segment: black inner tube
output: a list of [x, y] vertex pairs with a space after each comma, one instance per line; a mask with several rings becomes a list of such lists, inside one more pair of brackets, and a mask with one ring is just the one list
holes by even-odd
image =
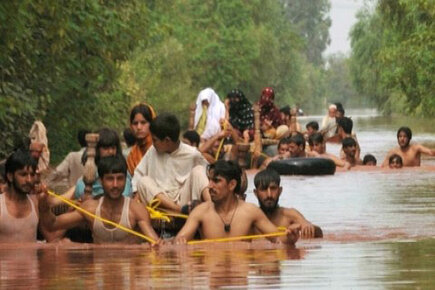
[[269, 164], [267, 168], [272, 169], [276, 171], [281, 175], [333, 175], [335, 172], [336, 166], [334, 162], [330, 159], [322, 158], [289, 158], [287, 159], [274, 161]]

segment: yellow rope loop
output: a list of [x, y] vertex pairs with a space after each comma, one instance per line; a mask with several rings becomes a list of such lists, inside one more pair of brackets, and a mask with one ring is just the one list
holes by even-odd
[[257, 239], [271, 237], [277, 237], [286, 235], [286, 228], [284, 227], [278, 227], [278, 231], [273, 233], [265, 234], [248, 235], [242, 236], [231, 237], [221, 238], [212, 239], [194, 240], [187, 242], [188, 245], [202, 244], [205, 243], [224, 242], [239, 241], [251, 239]]
[[163, 220], [167, 222], [170, 222], [170, 218], [164, 213], [158, 210], [157, 209], [157, 208], [160, 204], [160, 200], [155, 198], [154, 198], [146, 208], [147, 208], [148, 211], [151, 219], [159, 219]]
[[187, 219], [188, 215], [172, 213], [169, 213], [159, 210], [158, 207], [160, 204], [160, 200], [155, 198], [154, 198], [146, 208], [147, 208], [148, 211], [151, 219], [161, 219], [170, 222], [170, 218], [168, 217], [175, 217]]
[[156, 242], [155, 240], [151, 238], [140, 233], [125, 227], [112, 221], [105, 219], [90, 212], [84, 209], [77, 205], [72, 201], [61, 196], [51, 191], [47, 191], [49, 195], [53, 196], [59, 199], [63, 202], [74, 208], [78, 211], [95, 219], [100, 220], [100, 221], [113, 226], [128, 233], [132, 234], [141, 238], [151, 243], [151, 244], [155, 244]]

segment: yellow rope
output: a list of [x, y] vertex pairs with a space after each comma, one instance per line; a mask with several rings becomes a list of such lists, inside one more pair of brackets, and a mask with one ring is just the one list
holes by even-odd
[[187, 219], [188, 217], [187, 215], [181, 214], [163, 212], [157, 209], [160, 204], [160, 200], [155, 198], [151, 201], [149, 205], [147, 206], [146, 207], [150, 215], [151, 219], [161, 219], [170, 222], [170, 218], [168, 217], [177, 217]]
[[93, 218], [101, 221], [107, 224], [111, 225], [124, 231], [139, 237], [153, 244], [157, 243], [156, 242], [155, 240], [151, 238], [140, 233], [125, 227], [121, 225], [111, 221], [95, 215], [88, 211], [80, 207], [70, 200], [63, 197], [51, 191], [48, 191], [49, 194], [59, 199], [63, 202], [69, 205], [79, 211]]
[[[222, 148], [224, 140], [225, 140], [225, 137], [223, 137], [220, 142], [218, 149], [215, 155], [215, 160], [217, 161], [219, 157], [220, 152]], [[225, 131], [227, 126], [227, 122], [225, 119], [223, 126], [223, 131]]]
[[250, 239], [257, 239], [271, 237], [277, 237], [286, 235], [286, 228], [282, 227], [278, 227], [278, 232], [271, 233], [267, 234], [263, 234], [249, 235], [232, 237], [222, 238], [210, 239], [198, 240], [194, 240], [187, 242], [188, 245], [192, 245], [206, 243], [221, 242], [225, 242], [238, 241]]

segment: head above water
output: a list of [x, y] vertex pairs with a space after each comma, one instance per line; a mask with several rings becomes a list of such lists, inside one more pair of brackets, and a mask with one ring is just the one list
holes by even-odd
[[280, 178], [279, 174], [275, 171], [270, 169], [268, 169], [258, 172], [254, 178], [254, 183], [255, 187], [254, 192], [259, 202], [261, 210], [267, 214], [272, 214], [278, 207], [279, 198], [282, 191], [282, 187], [280, 185]]
[[291, 157], [301, 157], [304, 155], [305, 151], [305, 140], [302, 134], [298, 133], [294, 135], [290, 138], [290, 142], [289, 149]]
[[404, 127], [400, 127], [397, 132], [397, 139], [400, 147], [407, 147], [409, 144], [412, 138], [412, 132], [410, 128], [408, 127], [402, 126]]
[[389, 161], [389, 168], [394, 169], [399, 169], [403, 167], [403, 161], [401, 156], [397, 154], [394, 154], [390, 156]]
[[377, 164], [377, 159], [371, 154], [366, 154], [363, 159], [363, 165], [372, 166], [376, 166]]
[[242, 172], [238, 164], [232, 161], [219, 160], [213, 164], [209, 164], [207, 171], [209, 179], [217, 177], [223, 177], [228, 183], [232, 180], [236, 180], [236, 185], [234, 189], [234, 193], [236, 194], [240, 193], [241, 185], [241, 180]]
[[338, 128], [343, 130], [344, 134], [346, 134], [348, 135], [352, 133], [353, 125], [353, 120], [347, 117], [343, 117], [338, 120], [337, 125]]

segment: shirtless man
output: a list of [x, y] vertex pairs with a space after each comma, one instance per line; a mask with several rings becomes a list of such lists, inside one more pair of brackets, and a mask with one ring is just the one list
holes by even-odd
[[[202, 239], [210, 239], [241, 236], [251, 234], [253, 230], [266, 234], [269, 233], [277, 232], [277, 227], [270, 222], [262, 211], [254, 205], [237, 198], [235, 192], [239, 192], [241, 180], [241, 171], [237, 164], [231, 161], [226, 161], [220, 160], [209, 166], [209, 190], [212, 201], [205, 202], [197, 206], [190, 214], [184, 226], [177, 235], [175, 239], [175, 243], [185, 243], [193, 238], [195, 233], [199, 228]], [[294, 244], [298, 238], [300, 225], [295, 224], [288, 228], [287, 240], [290, 244]], [[269, 239], [273, 241], [277, 241], [274, 237]]]
[[412, 137], [412, 132], [410, 128], [406, 127], [401, 127], [397, 132], [397, 139], [399, 147], [393, 149], [389, 151], [385, 159], [382, 164], [382, 167], [388, 167], [389, 162], [389, 158], [394, 154], [399, 155], [402, 159], [404, 168], [405, 167], [420, 166], [421, 160], [421, 154], [426, 154], [431, 156], [435, 156], [435, 150], [426, 147], [419, 144], [410, 144]]
[[351, 137], [347, 137], [342, 140], [342, 150], [344, 153], [344, 157], [342, 157], [342, 160], [347, 162], [350, 163], [351, 167], [358, 165], [362, 165], [362, 161], [357, 155], [357, 142]]
[[290, 137], [283, 137], [279, 142], [277, 148], [278, 154], [273, 157], [268, 157], [261, 165], [259, 169], [262, 170], [266, 168], [272, 161], [281, 160], [288, 158], [290, 158], [289, 143], [290, 145]]
[[299, 133], [291, 137], [290, 140], [289, 147], [290, 157], [307, 157], [307, 155], [305, 151], [305, 140], [302, 134]]
[[346, 170], [350, 169], [351, 165], [348, 162], [341, 160], [336, 156], [332, 154], [326, 152], [326, 145], [324, 141], [323, 136], [321, 133], [314, 133], [314, 134], [310, 136], [308, 140], [309, 146], [311, 150], [308, 154], [311, 156], [316, 157], [321, 157], [330, 159], [334, 162], [336, 166], [345, 168]]
[[[88, 199], [82, 203], [82, 208], [91, 213], [102, 218], [118, 223], [127, 228], [132, 229], [139, 228], [143, 234], [157, 241], [159, 238], [155, 232], [151, 225], [149, 214], [140, 203], [134, 202], [129, 198], [122, 195], [126, 183], [127, 171], [127, 163], [122, 155], [108, 156], [101, 159], [98, 166], [98, 174], [105, 194], [99, 199]], [[83, 213], [78, 211], [74, 211], [60, 215], [56, 217], [51, 211], [46, 197], [41, 200], [40, 207], [41, 221], [45, 227], [51, 230], [68, 229], [75, 227], [87, 221], [92, 232], [94, 243], [116, 243], [133, 244], [141, 241], [137, 237], [120, 229], [106, 224]]]
[[259, 202], [261, 210], [263, 211], [272, 223], [278, 227], [288, 227], [293, 224], [300, 224], [301, 238], [320, 238], [324, 236], [320, 227], [314, 225], [307, 221], [301, 213], [295, 209], [280, 207], [278, 204], [282, 189], [280, 185], [280, 176], [275, 170], [267, 169], [257, 173], [254, 179], [254, 183], [255, 187], [254, 192]]
[[34, 188], [35, 181], [36, 177], [37, 163], [36, 159], [32, 158], [28, 151], [18, 150], [8, 157], [5, 164], [5, 178], [7, 185], [3, 194], [0, 194], [0, 243], [32, 242], [36, 242], [39, 216], [38, 210], [38, 195], [30, 194]]

